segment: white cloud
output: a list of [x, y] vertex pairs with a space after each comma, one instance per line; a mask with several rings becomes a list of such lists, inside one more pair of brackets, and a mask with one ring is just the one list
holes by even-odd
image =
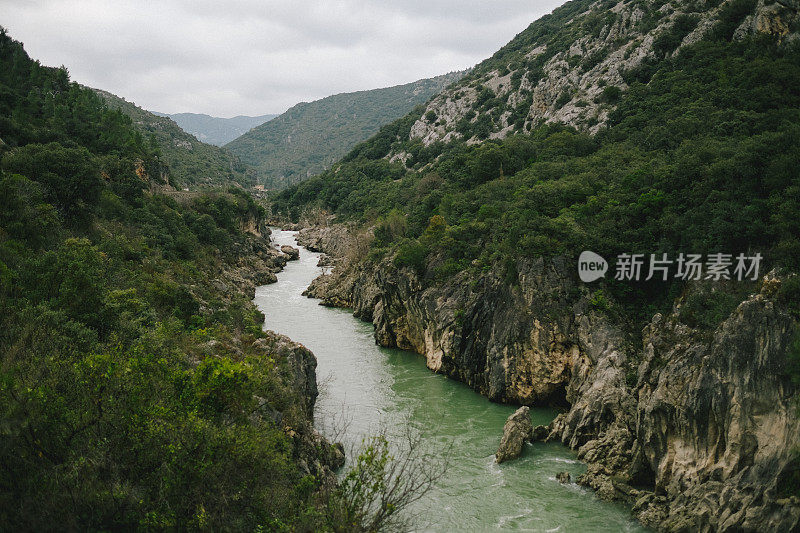
[[30, 55], [49, 65], [66, 65], [76, 81], [113, 92], [148, 109], [170, 112], [200, 112], [221, 116], [279, 113], [300, 101], [309, 101], [338, 93], [395, 85], [470, 67], [489, 56], [534, 20], [555, 8], [562, 0], [525, 1], [521, 0], [335, 0], [158, 0], [52, 0], [46, 1], [0, 0], [1, 23], [15, 39], [22, 41]]

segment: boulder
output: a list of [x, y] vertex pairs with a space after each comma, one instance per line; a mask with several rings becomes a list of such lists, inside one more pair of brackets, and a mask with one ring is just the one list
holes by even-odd
[[569, 473], [565, 471], [561, 471], [563, 472], [558, 472], [556, 475], [556, 479], [559, 483], [566, 484], [570, 482], [571, 481], [571, 477]]
[[538, 425], [532, 429], [530, 440], [532, 442], [545, 441], [549, 435], [549, 427], [545, 425]]
[[501, 463], [505, 461], [519, 457], [522, 451], [525, 441], [530, 438], [532, 431], [532, 426], [530, 418], [528, 406], [523, 406], [510, 416], [504, 425], [503, 434], [496, 456], [497, 463]]
[[284, 245], [280, 248], [283, 253], [287, 255], [289, 260], [295, 260], [299, 259], [299, 249], [293, 247], [288, 245]]

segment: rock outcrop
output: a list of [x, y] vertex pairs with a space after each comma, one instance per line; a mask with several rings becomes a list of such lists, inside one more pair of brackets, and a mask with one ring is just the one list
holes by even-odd
[[521, 455], [524, 445], [531, 437], [532, 431], [532, 427], [529, 410], [529, 406], [522, 406], [516, 412], [509, 416], [503, 428], [503, 435], [498, 450], [495, 455], [498, 464], [508, 460], [517, 458]]
[[[303, 416], [293, 418], [290, 425], [285, 425], [284, 430], [292, 439], [298, 465], [304, 473], [314, 475], [328, 483], [335, 483], [334, 470], [342, 466], [345, 458], [341, 444], [331, 444], [313, 428], [314, 405], [318, 394], [316, 375], [317, 362], [313, 353], [302, 345], [283, 335], [270, 331], [264, 331], [264, 337], [254, 340], [253, 347], [267, 355], [285, 363], [285, 368], [288, 375], [286, 381], [291, 386], [291, 394]], [[277, 413], [272, 416], [282, 423], [286, 420], [282, 413]]]
[[[578, 283], [570, 264], [561, 259], [519, 262], [516, 279], [510, 281], [500, 267], [471, 280], [464, 272], [445, 284], [431, 284], [408, 269], [397, 270], [388, 257], [379, 263], [345, 262], [309, 289], [326, 304], [351, 307], [357, 317], [373, 322], [376, 340], [380, 345], [413, 350], [425, 356], [429, 368], [459, 380], [495, 401], [532, 405], [560, 404], [569, 408], [548, 427], [529, 431], [531, 440], [557, 440], [576, 450], [589, 469], [578, 481], [597, 490], [600, 497], [628, 502], [641, 522], [667, 531], [790, 531], [800, 527], [800, 499], [785, 488], [798, 469], [797, 444], [800, 440], [796, 385], [786, 375], [787, 351], [799, 324], [774, 296], [782, 280], [768, 275], [714, 331], [696, 329], [684, 322], [679, 299], [671, 313], [654, 316], [638, 340], [606, 310], [613, 302], [600, 303], [586, 286]], [[711, 282], [688, 287], [685, 297]], [[509, 436], [506, 447], [513, 452], [517, 446]], [[331, 245], [319, 248], [332, 255]]]
[[[531, 25], [491, 58], [476, 66], [473, 72], [432, 99], [410, 129], [410, 139], [419, 139], [425, 146], [460, 139], [474, 144], [485, 138], [499, 138], [530, 129], [542, 122], [568, 124], [594, 134], [606, 123], [621, 92], [627, 91], [636, 71], [654, 61], [677, 54], [682, 47], [694, 44], [723, 24], [728, 24], [735, 14], [744, 15], [734, 35], [737, 40], [756, 33], [766, 33], [788, 40], [797, 38], [797, 32], [790, 34], [800, 11], [797, 0], [754, 0], [752, 7], [730, 0], [705, 5], [701, 8], [691, 2], [676, 0], [666, 2], [582, 0], [568, 3]], [[394, 150], [388, 156], [390, 160], [406, 161], [411, 154]]]
[[571, 477], [569, 473], [565, 471], [561, 471], [563, 472], [558, 472], [556, 475], [556, 479], [559, 483], [566, 484], [571, 482]]
[[254, 343], [254, 347], [267, 353], [279, 355], [280, 359], [286, 361], [290, 376], [290, 380], [303, 405], [303, 410], [308, 417], [313, 419], [313, 408], [318, 395], [316, 379], [316, 370], [317, 362], [313, 353], [302, 345], [283, 335], [270, 331], [265, 331], [263, 338], [257, 339]]
[[575, 340], [569, 335], [575, 324], [568, 311], [571, 307], [569, 296], [576, 283], [566, 274], [567, 266], [565, 260], [547, 264], [542, 260], [535, 260], [519, 266], [520, 285], [509, 286], [499, 271], [484, 278], [475, 286], [464, 272], [445, 286], [424, 287], [417, 275], [409, 270], [397, 271], [390, 262], [360, 267], [356, 271], [344, 269], [316, 280], [307, 291], [308, 295], [322, 298], [323, 305], [353, 307], [355, 316], [374, 323], [377, 344], [415, 351], [426, 356], [428, 367], [462, 381], [493, 400], [511, 403], [565, 405], [565, 391], [577, 350]]
[[298, 249], [293, 247], [289, 245], [282, 245], [280, 249], [282, 253], [286, 255], [288, 260], [298, 260], [300, 254]]
[[353, 246], [356, 238], [354, 235], [355, 229], [341, 224], [334, 224], [325, 226], [314, 226], [303, 228], [298, 233], [296, 239], [299, 244], [311, 251], [318, 252], [324, 252], [333, 260], [346, 257]]
[[796, 323], [776, 302], [773, 293], [780, 280], [767, 277], [760, 292], [749, 297], [709, 336], [680, 322], [677, 311], [668, 316], [656, 315], [643, 332], [642, 362], [638, 365], [635, 384], [626, 395], [620, 382], [625, 378], [609, 367], [598, 388], [596, 372], [588, 368], [579, 370], [595, 376], [593, 380], [574, 379], [570, 386], [575, 399], [569, 412], [553, 421], [551, 436], [579, 450], [579, 457], [591, 465], [580, 481], [597, 489], [604, 496], [627, 500], [645, 523], [664, 530], [785, 531], [797, 529], [800, 519], [800, 502], [796, 495], [784, 494], [780, 483], [797, 469], [796, 447], [800, 439], [795, 387], [785, 375], [786, 356]]

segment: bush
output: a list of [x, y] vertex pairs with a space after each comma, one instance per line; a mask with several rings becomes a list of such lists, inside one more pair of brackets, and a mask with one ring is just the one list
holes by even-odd
[[604, 103], [613, 104], [617, 103], [620, 99], [622, 95], [622, 89], [616, 86], [605, 86], [600, 95], [598, 95], [595, 101], [598, 103]]
[[671, 53], [680, 46], [683, 40], [690, 32], [694, 30], [699, 21], [699, 16], [692, 14], [682, 14], [677, 16], [671, 27], [660, 34], [656, 37], [653, 43], [653, 50], [655, 54], [662, 57]]
[[416, 240], [407, 240], [401, 243], [397, 250], [394, 260], [394, 265], [399, 268], [410, 267], [420, 275], [426, 270], [426, 262], [428, 251], [426, 247]]
[[714, 329], [733, 312], [736, 307], [741, 303], [748, 292], [749, 284], [740, 284], [748, 287], [739, 287], [735, 290], [719, 288], [699, 288], [691, 292], [680, 311], [680, 319], [689, 326], [704, 329]]
[[570, 102], [572, 98], [572, 92], [569, 90], [564, 90], [557, 99], [554, 104], [555, 108], [560, 108], [564, 106]]
[[782, 304], [786, 306], [790, 313], [792, 313], [795, 318], [800, 319], [800, 275], [795, 275], [785, 278], [781, 284], [778, 294], [778, 299]]

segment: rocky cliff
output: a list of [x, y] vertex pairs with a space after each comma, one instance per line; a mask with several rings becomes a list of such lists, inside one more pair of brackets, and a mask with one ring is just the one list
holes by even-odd
[[[766, 531], [789, 531], [799, 527], [800, 499], [781, 488], [797, 467], [796, 446], [800, 438], [795, 386], [786, 376], [787, 352], [798, 323], [774, 299], [781, 280], [767, 275], [757, 293], [748, 297], [712, 333], [694, 329], [681, 322], [680, 299], [670, 316], [655, 315], [644, 331], [642, 346], [633, 348], [620, 343], [615, 328], [603, 319], [592, 318], [591, 313], [579, 318], [577, 331], [580, 356], [576, 358], [566, 395], [572, 408], [553, 422], [549, 439], [558, 439], [574, 449], [591, 466], [580, 481], [598, 490], [601, 496], [634, 503], [634, 512], [644, 523], [663, 530]], [[626, 361], [635, 361], [635, 380], [626, 379]]]
[[333, 470], [343, 466], [345, 460], [342, 445], [329, 443], [313, 426], [313, 417], [314, 407], [318, 394], [316, 375], [317, 360], [313, 353], [302, 345], [284, 336], [271, 331], [266, 331], [265, 336], [256, 340], [254, 346], [270, 356], [285, 363], [285, 381], [290, 385], [291, 395], [294, 400], [288, 409], [298, 409], [303, 415], [298, 417], [285, 417], [283, 412], [274, 411], [266, 404], [263, 409], [278, 423], [283, 424], [285, 432], [291, 437], [294, 447], [294, 457], [301, 470], [322, 480], [324, 484], [335, 484], [336, 480]]
[[[711, 0], [698, 2], [650, 0], [573, 0], [532, 24], [490, 58], [481, 63], [468, 75], [433, 98], [411, 128], [409, 139], [426, 145], [460, 139], [475, 143], [487, 138], [503, 138], [516, 132], [528, 131], [542, 122], [567, 124], [594, 134], [605, 124], [620, 97], [636, 82], [646, 81], [651, 66], [714, 33], [731, 34], [735, 39], [758, 33], [772, 34], [788, 41], [799, 38], [795, 28], [800, 6], [795, 0]], [[390, 159], [408, 160], [410, 154], [401, 147], [390, 152]]]
[[[667, 531], [789, 531], [800, 526], [800, 499], [785, 488], [798, 469], [796, 444], [800, 441], [796, 386], [786, 375], [788, 349], [799, 324], [775, 298], [782, 280], [767, 275], [714, 331], [696, 329], [687, 324], [681, 309], [690, 292], [709, 289], [706, 283], [690, 288], [669, 315], [655, 315], [639, 337], [626, 332], [626, 327], [579, 282], [565, 260], [532, 260], [518, 266], [518, 278], [510, 283], [500, 267], [472, 280], [464, 273], [445, 284], [427, 285], [408, 269], [398, 270], [389, 261], [343, 264], [311, 285], [309, 294], [323, 299], [323, 304], [352, 307], [356, 316], [374, 323], [377, 343], [412, 350], [425, 356], [430, 369], [458, 379], [493, 400], [526, 405], [562, 404], [568, 409], [547, 428], [548, 437], [576, 449], [590, 469], [579, 481], [596, 489], [601, 497], [627, 501], [642, 522]], [[302, 238], [333, 254], [332, 231], [305, 230]]]

